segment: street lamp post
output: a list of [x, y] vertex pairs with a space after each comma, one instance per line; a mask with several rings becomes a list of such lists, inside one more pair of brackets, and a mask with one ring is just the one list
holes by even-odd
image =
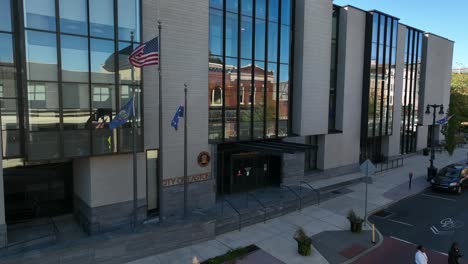
[[426, 107], [426, 114], [431, 114], [430, 108], [433, 108], [432, 115], [433, 113], [433, 119], [431, 133], [431, 149], [430, 162], [430, 166], [428, 169], [427, 179], [428, 181], [435, 177], [437, 173], [437, 168], [434, 167], [435, 151], [435, 134], [436, 116], [436, 112], [437, 108], [440, 108], [439, 112], [439, 116], [444, 114], [444, 107], [441, 103], [440, 105], [434, 104], [428, 104]]

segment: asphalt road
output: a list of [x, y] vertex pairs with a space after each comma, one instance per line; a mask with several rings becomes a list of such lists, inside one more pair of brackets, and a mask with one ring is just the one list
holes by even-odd
[[427, 248], [436, 252], [447, 253], [453, 240], [459, 242], [460, 246], [461, 252], [468, 256], [468, 189], [465, 187], [463, 195], [439, 192], [433, 192], [430, 190], [426, 190], [412, 197], [403, 200], [384, 210], [389, 215], [373, 215], [369, 218], [370, 222], [374, 223], [379, 230], [384, 236], [402, 241], [406, 241], [413, 244], [422, 244]]
[[[384, 237], [383, 243], [377, 248], [373, 250], [369, 253], [352, 263], [354, 264], [395, 264], [414, 263], [414, 258], [416, 249], [414, 245], [392, 238]], [[426, 251], [430, 264], [443, 264], [447, 263], [447, 256], [430, 250]], [[468, 263], [462, 261], [461, 264], [468, 264]]]

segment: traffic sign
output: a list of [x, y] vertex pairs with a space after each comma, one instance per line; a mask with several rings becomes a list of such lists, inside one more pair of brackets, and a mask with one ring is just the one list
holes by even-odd
[[361, 172], [365, 174], [366, 174], [366, 176], [370, 174], [374, 174], [376, 170], [376, 168], [374, 164], [368, 159], [367, 160], [363, 162], [360, 166]]

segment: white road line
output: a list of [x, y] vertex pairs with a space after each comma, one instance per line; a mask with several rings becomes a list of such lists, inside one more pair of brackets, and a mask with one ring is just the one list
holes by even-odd
[[[392, 236], [390, 236], [390, 238], [400, 241], [404, 243], [412, 245], [416, 245], [416, 244], [402, 239]], [[433, 251], [443, 255], [448, 256], [448, 254], [438, 251], [434, 250]]]
[[432, 195], [424, 194], [420, 194], [423, 196], [435, 198], [449, 201], [456, 202], [457, 202], [457, 200], [443, 197]]
[[417, 245], [413, 243], [399, 238], [392, 236], [389, 237], [391, 238], [402, 242], [412, 245]]
[[407, 223], [391, 219], [386, 219], [389, 221], [401, 224], [407, 226], [414, 227], [414, 225]]

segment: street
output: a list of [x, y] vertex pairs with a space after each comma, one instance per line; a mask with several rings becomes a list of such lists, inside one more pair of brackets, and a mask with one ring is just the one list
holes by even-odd
[[[462, 195], [458, 195], [450, 193], [436, 192], [427, 189], [422, 192], [414, 196], [403, 200], [384, 210], [378, 212], [369, 218], [370, 222], [374, 223], [385, 238], [382, 246], [372, 254], [382, 257], [381, 253], [385, 251], [392, 257], [401, 259], [402, 255], [411, 257], [415, 250], [415, 245], [421, 244], [431, 251], [431, 256], [440, 260], [448, 251], [453, 241], [459, 242], [462, 254], [468, 252], [468, 236], [466, 236], [468, 219], [468, 212], [466, 208], [468, 201], [468, 193], [466, 189]], [[361, 260], [355, 263], [369, 263]]]

